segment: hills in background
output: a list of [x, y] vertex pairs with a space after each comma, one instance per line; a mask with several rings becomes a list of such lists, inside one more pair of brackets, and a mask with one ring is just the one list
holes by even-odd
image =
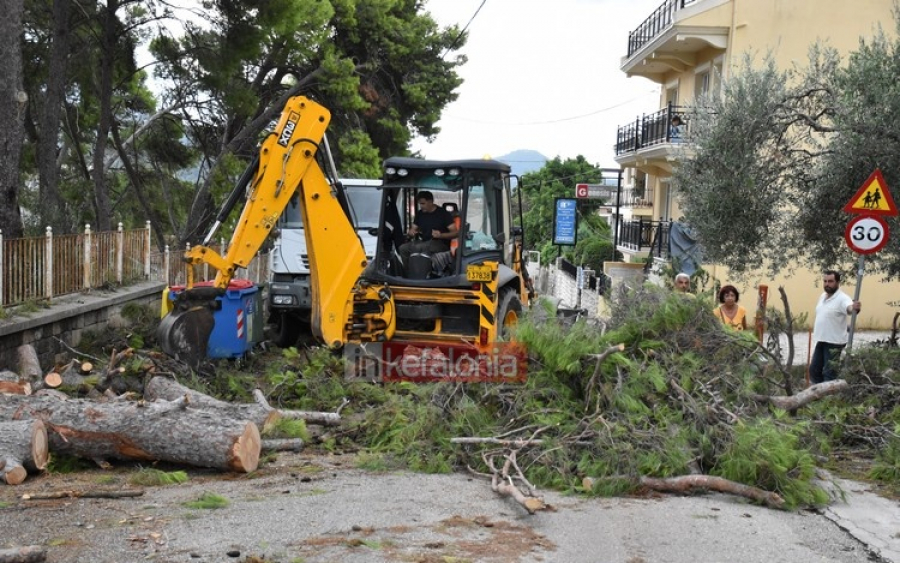
[[531, 150], [516, 150], [505, 155], [494, 157], [497, 160], [510, 165], [512, 174], [521, 176], [527, 173], [533, 172], [541, 169], [549, 159], [537, 151]]

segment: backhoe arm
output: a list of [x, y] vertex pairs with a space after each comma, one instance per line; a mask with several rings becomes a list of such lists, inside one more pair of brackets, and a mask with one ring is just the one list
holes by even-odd
[[190, 264], [209, 264], [218, 272], [212, 286], [221, 289], [227, 288], [238, 267], [246, 268], [264, 243], [279, 217], [309, 170], [318, 168], [315, 157], [330, 120], [330, 112], [320, 105], [304, 97], [297, 96], [290, 99], [284, 109], [273, 133], [266, 138], [261, 147], [256, 170], [247, 197], [247, 201], [236, 226], [226, 254], [222, 256], [208, 246], [202, 245], [191, 248], [185, 255], [185, 260]]
[[[381, 319], [386, 309], [392, 318], [394, 308], [381, 306], [389, 299], [389, 294], [372, 288], [358, 288], [357, 283], [366, 263], [365, 253], [356, 231], [340, 202], [340, 185], [330, 185], [315, 159], [330, 119], [329, 110], [304, 97], [297, 96], [289, 100], [274, 131], [263, 142], [249, 186], [246, 202], [225, 255], [221, 255], [206, 245], [212, 234], [200, 245], [187, 250], [184, 258], [191, 266], [201, 264], [211, 265], [217, 273], [211, 287], [195, 287], [189, 276], [187, 289], [178, 296], [173, 311], [160, 322], [157, 335], [163, 350], [196, 366], [206, 355], [207, 342], [212, 331], [217, 297], [225, 291], [238, 268], [247, 267], [262, 245], [294, 194], [299, 190], [302, 201], [304, 227], [311, 272], [313, 306], [312, 323], [313, 333], [330, 346], [341, 346], [351, 333], [355, 338], [372, 340], [380, 337], [388, 325]], [[374, 307], [360, 307], [365, 313], [354, 316], [354, 304], [375, 300]], [[233, 206], [237, 198], [229, 198], [229, 205]], [[217, 226], [223, 219], [217, 218]]]

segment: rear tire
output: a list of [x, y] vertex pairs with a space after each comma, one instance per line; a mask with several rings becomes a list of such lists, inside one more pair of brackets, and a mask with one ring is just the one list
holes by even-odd
[[516, 290], [513, 288], [506, 288], [501, 290], [496, 319], [497, 325], [497, 333], [498, 337], [505, 340], [509, 338], [511, 328], [517, 324], [522, 312], [522, 305]]
[[280, 348], [288, 348], [296, 345], [302, 330], [301, 321], [297, 318], [288, 314], [282, 313], [274, 315], [273, 343]]

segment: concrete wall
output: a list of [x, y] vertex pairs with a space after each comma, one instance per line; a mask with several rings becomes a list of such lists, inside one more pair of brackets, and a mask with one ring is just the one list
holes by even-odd
[[33, 312], [19, 314], [0, 320], [0, 368], [18, 372], [17, 348], [24, 344], [31, 344], [37, 352], [43, 371], [48, 372], [57, 364], [62, 362], [72, 354], [66, 347], [77, 348], [86, 331], [98, 331], [126, 326], [129, 322], [120, 315], [123, 307], [130, 303], [160, 307], [162, 294], [165, 284], [160, 282], [148, 282], [134, 286], [121, 288], [115, 291], [101, 291], [67, 296], [54, 301], [50, 307]]

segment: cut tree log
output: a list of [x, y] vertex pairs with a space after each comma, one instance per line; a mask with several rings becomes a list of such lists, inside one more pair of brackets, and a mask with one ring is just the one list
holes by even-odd
[[62, 385], [62, 375], [55, 371], [51, 371], [44, 376], [43, 380], [43, 384], [40, 388], [46, 388], [55, 389]]
[[41, 563], [46, 561], [47, 550], [40, 546], [23, 546], [23, 547], [0, 549], [0, 563]]
[[48, 436], [46, 428], [43, 422], [39, 420], [23, 420], [19, 421], [0, 421], [0, 458], [5, 462], [2, 469], [3, 477], [7, 484], [14, 485], [21, 484], [25, 479], [28, 472], [38, 472], [44, 470], [49, 459]]
[[0, 394], [10, 394], [27, 395], [33, 392], [33, 386], [29, 380], [20, 376], [18, 373], [8, 370], [0, 370]]
[[755, 394], [750, 395], [752, 399], [757, 401], [771, 404], [778, 408], [789, 411], [797, 409], [821, 398], [830, 395], [840, 393], [848, 387], [848, 383], [844, 380], [839, 379], [812, 385], [808, 388], [792, 396], [771, 396]]
[[22, 344], [17, 349], [18, 371], [20, 377], [34, 383], [38, 382], [42, 377], [43, 373], [37, 353], [33, 345], [29, 344]]
[[167, 377], [158, 376], [152, 378], [147, 384], [144, 391], [144, 397], [148, 400], [174, 400], [178, 398], [188, 396], [191, 404], [204, 408], [211, 408], [235, 418], [243, 418], [254, 421], [258, 427], [264, 430], [280, 418], [302, 419], [311, 424], [338, 425], [342, 422], [340, 413], [305, 411], [283, 410], [276, 409], [271, 406], [259, 390], [254, 391], [255, 403], [231, 403], [219, 400], [186, 387]]
[[61, 388], [67, 390], [71, 393], [81, 395], [85, 395], [96, 388], [99, 378], [97, 375], [85, 375], [83, 368], [84, 364], [77, 361], [73, 360], [60, 373], [61, 380], [60, 384], [52, 388]]
[[128, 402], [124, 401], [101, 403], [87, 400], [37, 394], [32, 396], [10, 396], [0, 403], [0, 420], [40, 419], [47, 425], [50, 451], [90, 459], [99, 463], [109, 460], [165, 461], [238, 472], [252, 472], [258, 467], [261, 446], [258, 427], [253, 421], [228, 417], [224, 413], [208, 408], [198, 409], [190, 407], [187, 401]]
[[0, 394], [23, 395], [28, 395], [32, 394], [32, 387], [30, 383], [26, 381], [17, 382], [7, 381], [0, 381]]

